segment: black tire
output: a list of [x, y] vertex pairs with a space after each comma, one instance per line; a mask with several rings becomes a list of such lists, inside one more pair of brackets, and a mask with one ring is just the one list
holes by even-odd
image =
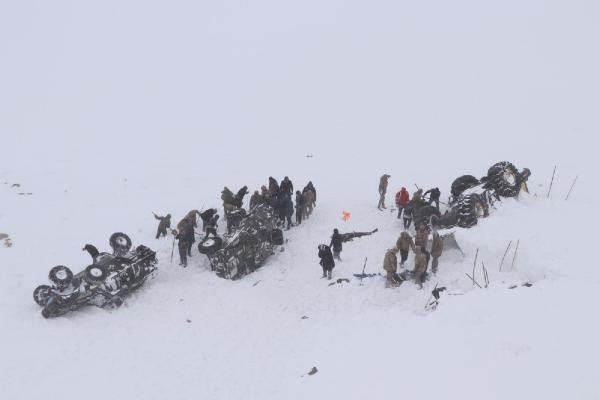
[[488, 214], [488, 206], [484, 199], [478, 194], [471, 194], [473, 195], [465, 196], [460, 198], [457, 205], [458, 221], [457, 225], [463, 228], [469, 228], [476, 225], [480, 217], [486, 217]]
[[221, 249], [223, 244], [223, 240], [219, 237], [215, 236], [216, 237], [210, 237], [205, 240], [201, 241], [198, 245], [198, 249], [199, 253], [207, 255], [213, 254]]
[[416, 209], [413, 213], [413, 219], [416, 230], [422, 225], [429, 227], [431, 226], [431, 218], [434, 216], [440, 218], [441, 214], [440, 213], [435, 206], [426, 206]]
[[451, 193], [454, 199], [458, 199], [458, 197], [465, 191], [480, 184], [480, 180], [475, 177], [471, 175], [463, 175], [454, 181], [451, 186]]
[[112, 234], [109, 240], [109, 243], [114, 252], [128, 252], [132, 247], [132, 242], [129, 236], [121, 232], [117, 232]]
[[280, 229], [273, 229], [271, 235], [271, 244], [276, 245], [283, 245], [284, 243], [283, 231]]
[[71, 282], [73, 278], [73, 274], [71, 270], [64, 266], [59, 265], [51, 269], [49, 273], [49, 279], [57, 288], [62, 289], [66, 288]]
[[92, 264], [87, 267], [84, 271], [83, 275], [84, 279], [88, 284], [93, 285], [99, 284], [105, 281], [109, 274], [108, 270], [105, 266]]
[[523, 180], [522, 176], [514, 165], [509, 162], [503, 161], [492, 166], [488, 169], [486, 188], [491, 189], [500, 197], [515, 197], [519, 194]]
[[51, 290], [51, 287], [48, 285], [40, 285], [34, 290], [33, 295], [34, 301], [40, 306], [45, 306]]

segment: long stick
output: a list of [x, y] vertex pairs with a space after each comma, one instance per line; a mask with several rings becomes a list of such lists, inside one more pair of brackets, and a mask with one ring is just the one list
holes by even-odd
[[484, 277], [485, 287], [487, 288], [489, 284], [489, 279], [488, 275], [487, 270], [483, 261], [482, 262], [482, 269]]
[[475, 281], [476, 280], [467, 273], [465, 273], [466, 276], [470, 279], [471, 279], [474, 284], [475, 286], [476, 284], [479, 288], [483, 288]]
[[175, 241], [176, 239], [175, 234], [174, 236], [172, 248], [171, 257], [171, 264], [172, 266], [174, 251]]
[[512, 240], [511, 240], [508, 245], [505, 252], [500, 265], [499, 272], [501, 272], [503, 264], [503, 263], [505, 260], [507, 254], [512, 244]]
[[519, 250], [520, 238], [517, 243], [511, 267], [511, 271], [513, 270], [517, 254], [518, 248]]
[[363, 280], [365, 273], [365, 272], [367, 261], [368, 258], [366, 256], [361, 277], [360, 286], [364, 285], [363, 284]]
[[566, 201], [568, 200], [572, 190], [574, 186], [578, 179], [578, 176], [576, 176], [575, 180], [574, 180], [566, 197], [565, 200]]
[[550, 197], [550, 193], [553, 185], [553, 183], [555, 176], [556, 168], [557, 168], [555, 165], [551, 181], [548, 192], [547, 197], [548, 198]]
[[475, 279], [474, 281], [475, 273], [475, 269], [478, 256], [479, 249], [477, 249], [475, 258], [474, 262], [472, 276], [473, 274], [473, 284], [475, 284]]

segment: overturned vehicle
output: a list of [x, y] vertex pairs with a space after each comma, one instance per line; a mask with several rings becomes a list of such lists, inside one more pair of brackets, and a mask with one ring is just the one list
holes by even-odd
[[45, 318], [56, 317], [85, 306], [92, 305], [104, 308], [114, 308], [122, 305], [124, 296], [143, 285], [146, 280], [156, 269], [156, 253], [149, 248], [141, 245], [132, 250], [132, 240], [124, 233], [114, 233], [109, 240], [113, 253], [100, 253], [93, 245], [86, 245], [83, 250], [89, 252], [94, 262], [76, 275], [66, 266], [56, 266], [49, 271], [49, 279], [52, 285], [40, 285], [34, 290], [33, 297], [35, 302], [42, 307], [42, 314]]
[[237, 222], [231, 232], [221, 237], [217, 236], [209, 237], [199, 243], [198, 248], [199, 252], [206, 255], [210, 261], [211, 267], [220, 278], [236, 280], [254, 271], [263, 265], [266, 260], [275, 252], [276, 247], [284, 244], [283, 233], [279, 226], [279, 219], [274, 209], [267, 204], [259, 204], [253, 208]]
[[470, 175], [465, 175], [458, 178], [452, 183], [451, 194], [448, 204], [450, 208], [442, 215], [436, 207], [431, 206], [426, 203], [412, 204], [414, 223], [416, 227], [424, 224], [431, 227], [442, 228], [449, 228], [456, 227], [469, 228], [474, 226], [478, 223], [478, 219], [489, 216], [490, 209], [496, 202], [506, 198], [516, 198], [522, 190], [528, 193], [527, 181], [532, 172], [526, 168], [519, 172], [512, 163], [504, 161], [493, 165], [488, 170], [487, 175], [480, 179]]

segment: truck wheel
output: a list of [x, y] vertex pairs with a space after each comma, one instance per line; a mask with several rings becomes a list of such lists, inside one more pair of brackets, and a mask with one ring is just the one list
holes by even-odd
[[520, 191], [523, 178], [515, 166], [509, 162], [504, 161], [491, 166], [488, 171], [486, 187], [492, 189], [498, 195], [502, 197], [516, 197]]
[[458, 196], [459, 196], [465, 191], [480, 184], [480, 180], [475, 177], [471, 175], [463, 175], [454, 181], [451, 186], [451, 193], [454, 199], [458, 200]]
[[108, 276], [109, 272], [105, 266], [99, 265], [95, 265], [93, 264], [85, 268], [83, 275], [84, 279], [87, 283], [91, 285], [95, 285], [104, 282]]
[[49, 273], [49, 279], [57, 288], [62, 289], [66, 288], [71, 282], [73, 278], [73, 274], [71, 270], [64, 266], [59, 265], [51, 269]]
[[114, 252], [128, 252], [132, 247], [132, 242], [129, 236], [121, 232], [117, 232], [112, 234], [109, 240], [109, 243]]
[[221, 249], [223, 241], [220, 237], [211, 237], [204, 240], [198, 244], [198, 251], [202, 254], [209, 255], [214, 253]]
[[47, 285], [40, 285], [34, 290], [33, 295], [34, 300], [37, 304], [41, 306], [45, 306], [50, 293], [51, 287]]

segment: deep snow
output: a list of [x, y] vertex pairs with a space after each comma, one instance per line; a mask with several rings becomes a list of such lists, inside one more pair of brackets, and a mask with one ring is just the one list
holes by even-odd
[[[458, 2], [305, 2], [296, 5], [279, 2], [105, 2], [96, 4], [20, 2], [0, 4], [0, 86], [0, 233], [9, 233], [13, 247], [0, 246], [0, 316], [3, 322], [0, 344], [0, 385], [3, 399], [29, 399], [47, 394], [70, 398], [227, 399], [447, 397], [454, 398], [598, 398], [599, 325], [595, 316], [600, 277], [594, 258], [598, 169], [595, 164], [599, 106], [598, 5], [593, 2], [510, 1], [495, 5], [463, 0]], [[378, 176], [390, 173], [389, 205], [397, 188], [438, 185], [446, 197], [453, 178], [466, 173], [482, 176], [492, 163], [506, 159], [532, 170], [529, 195], [505, 202], [477, 227], [456, 233], [467, 257], [448, 252], [441, 261], [439, 274], [420, 292], [412, 283], [387, 291], [382, 278], [354, 279], [368, 256], [367, 272], [379, 273], [385, 250], [394, 244], [401, 228], [393, 213], [376, 211]], [[169, 262], [172, 238], [154, 240], [156, 222], [150, 212], [172, 213], [175, 223], [190, 209], [220, 205], [221, 187], [258, 189], [270, 176], [290, 176], [297, 187], [312, 179], [318, 191], [318, 206], [311, 220], [288, 233], [289, 245], [257, 272], [235, 283], [217, 278], [197, 251], [186, 271]], [[160, 260], [158, 275], [114, 312], [92, 308], [44, 321], [30, 295], [52, 267], [61, 263], [79, 271], [90, 262], [81, 248], [88, 242], [106, 250], [110, 233], [126, 231], [135, 242], [156, 249]], [[351, 283], [332, 286], [321, 280], [315, 246], [328, 241], [334, 226], [344, 231], [379, 229], [379, 233], [347, 244], [333, 278], [351, 278]], [[477, 290], [467, 278], [477, 248], [490, 273], [491, 287]], [[423, 308], [435, 283], [448, 287], [436, 312], [425, 312]], [[514, 269], [510, 271], [511, 253], [501, 274], [498, 265], [509, 240], [521, 241]], [[550, 200], [545, 198], [554, 165], [559, 165]], [[563, 200], [575, 175], [580, 175], [569, 202]], [[342, 211], [352, 212], [350, 222], [342, 222]], [[320, 370], [315, 376], [306, 376], [313, 365]]]

